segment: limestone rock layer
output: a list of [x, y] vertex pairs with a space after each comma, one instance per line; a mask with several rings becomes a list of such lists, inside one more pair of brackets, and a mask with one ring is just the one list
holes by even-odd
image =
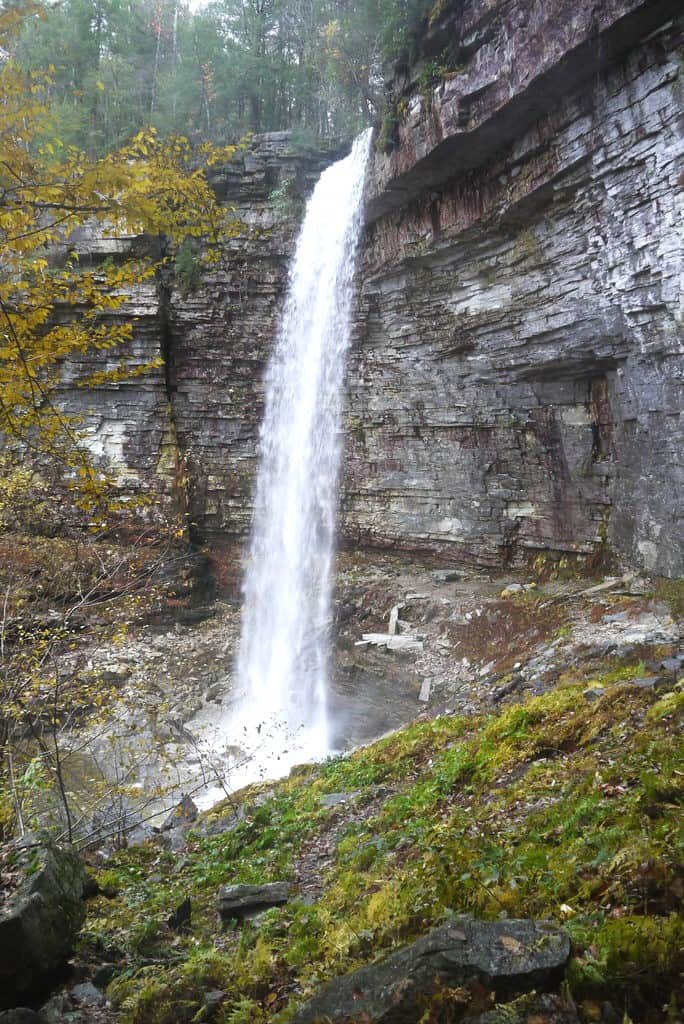
[[[449, 550], [468, 560], [496, 565], [545, 549], [595, 554], [608, 543], [628, 561], [662, 574], [681, 574], [684, 562], [682, 429], [683, 381], [681, 245], [681, 21], [652, 24], [663, 5], [605, 3], [595, 7], [520, 3], [451, 4], [442, 16], [442, 39], [450, 22], [463, 63], [427, 93], [420, 93], [421, 63], [397, 73], [398, 121], [394, 151], [377, 158], [369, 188], [372, 223], [368, 227], [354, 364], [350, 372], [350, 424], [344, 523], [349, 534], [373, 543]], [[506, 126], [506, 111], [522, 132], [482, 138], [489, 122]], [[559, 96], [561, 65], [565, 84], [574, 88]]]
[[[548, 551], [598, 560], [611, 550], [624, 562], [669, 577], [684, 574], [682, 254], [682, 20], [679, 4], [662, 0], [599, 0], [594, 4], [528, 0], [447, 0], [421, 25], [411, 62], [399, 62], [389, 83], [388, 111], [368, 181], [368, 215], [348, 383], [341, 531], [346, 543], [427, 551], [441, 558], [496, 567], [520, 564]], [[256, 137], [234, 162], [216, 173], [215, 187], [244, 225], [219, 266], [192, 288], [173, 277], [131, 299], [137, 359], [166, 355], [166, 370], [107, 388], [79, 399], [65, 390], [65, 401], [92, 418], [93, 446], [112, 458], [134, 479], [146, 479], [175, 500], [182, 493], [194, 538], [212, 545], [246, 536], [263, 400], [262, 376], [274, 337], [293, 239], [297, 208], [332, 155], [296, 150], [285, 132]]]

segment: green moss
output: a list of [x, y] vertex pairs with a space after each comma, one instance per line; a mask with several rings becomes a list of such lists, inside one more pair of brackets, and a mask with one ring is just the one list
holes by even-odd
[[429, 104], [432, 92], [443, 79], [446, 71], [446, 68], [434, 61], [427, 61], [423, 67], [418, 78], [418, 86], [421, 94]]
[[574, 936], [585, 948], [584, 955], [574, 957], [569, 968], [568, 979], [574, 995], [577, 999], [610, 999], [614, 1002], [621, 1000], [628, 1004], [630, 1014], [638, 1017], [646, 1014], [651, 1006], [662, 1007], [672, 996], [671, 981], [683, 968], [682, 948], [684, 944], [684, 921], [678, 915], [672, 914], [666, 917], [654, 918], [639, 916], [627, 916], [597, 923], [592, 927], [574, 930]]
[[661, 579], [657, 582], [655, 591], [656, 597], [663, 601], [668, 605], [672, 617], [681, 621], [684, 617], [684, 579]]
[[[599, 678], [607, 691], [593, 703], [582, 696], [585, 680], [480, 719], [439, 718], [415, 724], [349, 756], [298, 770], [276, 787], [272, 796], [251, 789], [235, 798], [243, 803], [244, 821], [224, 835], [194, 837], [183, 862], [152, 848], [121, 852], [108, 867], [107, 880], [118, 897], [93, 903], [83, 945], [108, 942], [122, 950], [128, 968], [109, 990], [126, 1021], [147, 1024], [203, 1019], [203, 992], [216, 987], [227, 993], [217, 1021], [282, 1020], [325, 979], [375, 958], [454, 913], [471, 912], [484, 917], [541, 917], [566, 921], [573, 937], [574, 955], [567, 981], [576, 999], [607, 999], [635, 1019], [650, 1020], [650, 1004], [663, 1006], [674, 992], [676, 962], [668, 950], [677, 935], [673, 916], [682, 853], [681, 826], [682, 764], [676, 738], [682, 696], [676, 691], [661, 697], [626, 684], [643, 666], [612, 663]], [[322, 893], [312, 905], [298, 900], [266, 914], [259, 926], [221, 934], [214, 908], [216, 888], [226, 882], [301, 877], [303, 857], [320, 843], [335, 854], [325, 875], [315, 879]], [[188, 892], [193, 900], [193, 934], [179, 937], [165, 929], [164, 919]], [[329, 809], [321, 805], [323, 793], [357, 791], [354, 803]], [[144, 948], [157, 963], [139, 970]]]
[[399, 117], [396, 106], [391, 105], [386, 108], [383, 114], [378, 135], [376, 141], [376, 148], [379, 153], [390, 153], [393, 149], [396, 143], [396, 134], [399, 122]]

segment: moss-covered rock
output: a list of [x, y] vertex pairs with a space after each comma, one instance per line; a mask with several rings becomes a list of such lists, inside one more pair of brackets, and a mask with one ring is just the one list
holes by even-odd
[[85, 870], [80, 854], [72, 846], [60, 845], [44, 834], [25, 837], [7, 846], [3, 851], [4, 876], [7, 880], [4, 902], [0, 911], [0, 991], [6, 1004], [40, 985], [47, 976], [62, 965], [70, 956], [76, 936], [86, 915], [83, 897]]
[[480, 999], [482, 991], [493, 990], [500, 996], [511, 997], [560, 980], [570, 954], [570, 940], [561, 929], [549, 923], [515, 920], [484, 922], [465, 917], [458, 917], [383, 960], [331, 981], [296, 1014], [292, 1024], [315, 1024], [322, 1020], [334, 1022], [362, 1021], [366, 1024], [395, 1024], [420, 1021], [435, 997], [446, 989], [459, 990], [455, 1000], [464, 1010]]

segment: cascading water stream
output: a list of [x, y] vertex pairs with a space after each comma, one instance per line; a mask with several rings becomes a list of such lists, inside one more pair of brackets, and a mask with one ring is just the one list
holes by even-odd
[[228, 727], [228, 740], [244, 752], [229, 781], [235, 786], [263, 775], [280, 776], [295, 762], [323, 757], [330, 750], [326, 703], [328, 635], [341, 441], [341, 414], [357, 251], [363, 220], [363, 193], [371, 130], [357, 138], [349, 155], [323, 172], [307, 205], [289, 277], [288, 292], [273, 355], [267, 371], [265, 412], [260, 435], [260, 463], [256, 485], [251, 545], [244, 586], [242, 630], [237, 666], [238, 694]]

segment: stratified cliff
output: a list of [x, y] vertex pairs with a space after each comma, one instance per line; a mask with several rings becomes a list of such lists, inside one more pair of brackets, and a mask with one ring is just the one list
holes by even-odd
[[[347, 543], [429, 551], [452, 560], [495, 566], [518, 564], [541, 553], [572, 553], [595, 562], [612, 550], [622, 561], [662, 575], [684, 575], [683, 352], [681, 254], [682, 171], [681, 167], [682, 25], [679, 3], [618, 0], [574, 4], [563, 0], [441, 0], [418, 32], [411, 59], [398, 63], [388, 84], [388, 109], [378, 138], [368, 186], [368, 218], [349, 378], [341, 529]], [[95, 449], [113, 458], [132, 482], [138, 479], [184, 504], [194, 538], [214, 545], [243, 537], [248, 527], [262, 400], [262, 374], [274, 335], [296, 223], [296, 207], [333, 154], [295, 153], [287, 134], [260, 136], [215, 178], [216, 189], [245, 225], [217, 269], [197, 283], [169, 276], [131, 298], [130, 315], [137, 314], [135, 347], [141, 362], [163, 352], [166, 370], [87, 394], [65, 392], [65, 402], [88, 413]]]
[[[124, 490], [153, 492], [157, 504], [184, 514], [193, 540], [227, 541], [244, 536], [250, 522], [251, 492], [263, 398], [262, 376], [274, 336], [296, 229], [306, 198], [323, 169], [338, 156], [335, 152], [321, 153], [295, 147], [288, 132], [257, 135], [225, 166], [215, 169], [212, 184], [237, 224], [219, 263], [208, 273], [191, 254], [182, 271], [168, 264], [156, 280], [139, 285], [114, 318], [133, 320], [133, 340], [125, 354], [130, 366], [148, 364], [162, 355], [165, 366], [128, 379], [83, 389], [76, 386], [84, 367], [73, 359], [64, 368], [63, 406], [82, 417], [92, 451], [118, 469]], [[145, 239], [95, 237], [86, 230], [69, 239], [68, 248], [77, 252], [82, 265], [124, 258], [133, 248], [155, 244]], [[115, 369], [123, 353], [117, 351], [91, 352], [86, 356], [88, 370]]]
[[350, 415], [344, 521], [348, 534], [373, 543], [425, 546], [496, 566], [542, 548], [594, 554], [607, 542], [628, 561], [665, 575], [684, 572], [684, 474], [681, 240], [681, 173], [682, 23], [670, 19], [679, 5], [618, 0], [603, 3], [454, 1], [438, 5], [411, 65], [399, 65], [391, 86], [390, 109], [369, 187], [369, 218], [355, 356], [350, 373]]

